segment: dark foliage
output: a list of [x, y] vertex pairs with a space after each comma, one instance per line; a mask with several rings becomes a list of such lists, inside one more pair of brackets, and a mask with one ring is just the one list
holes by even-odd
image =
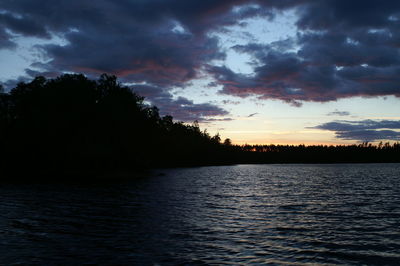
[[103, 75], [96, 81], [89, 80], [85, 76], [65, 74], [55, 79], [47, 79], [43, 77], [37, 77], [29, 83], [21, 83], [7, 94], [0, 87], [0, 140], [1, 150], [0, 161], [3, 173], [24, 174], [60, 175], [65, 174], [96, 174], [106, 172], [129, 171], [154, 167], [209, 165], [237, 163], [322, 163], [345, 162], [399, 162], [400, 144], [373, 146], [368, 144], [347, 146], [280, 146], [270, 145], [266, 146], [232, 145], [228, 138], [222, 145], [219, 135], [211, 136], [205, 131], [201, 131], [197, 123], [190, 125], [179, 122], [174, 122], [171, 116], [160, 117], [157, 107], [151, 107], [143, 103], [143, 98], [136, 94], [129, 88], [118, 83], [115, 76]]
[[0, 92], [0, 119], [1, 163], [3, 169], [10, 173], [22, 172], [47, 174], [52, 173], [60, 173], [122, 171], [155, 166], [180, 166], [200, 164], [211, 164], [219, 157], [218, 148], [222, 146], [218, 135], [213, 137], [199, 129], [198, 124], [186, 125], [180, 122], [175, 123], [171, 116], [160, 117], [157, 108], [145, 105], [142, 98], [128, 88], [118, 83], [115, 76], [102, 75], [98, 81], [92, 81], [81, 75], [66, 75], [48, 80], [39, 76], [29, 83], [21, 83], [9, 93]]

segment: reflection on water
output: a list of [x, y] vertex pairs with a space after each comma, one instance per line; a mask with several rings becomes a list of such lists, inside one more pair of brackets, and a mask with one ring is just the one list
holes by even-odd
[[400, 164], [348, 165], [247, 165], [157, 170], [148, 177], [128, 182], [90, 186], [86, 185], [34, 185], [0, 184], [0, 264], [138, 264], [142, 265], [209, 264], [260, 264], [267, 263], [290, 264], [324, 263], [328, 264], [347, 263], [395, 264], [400, 261]]

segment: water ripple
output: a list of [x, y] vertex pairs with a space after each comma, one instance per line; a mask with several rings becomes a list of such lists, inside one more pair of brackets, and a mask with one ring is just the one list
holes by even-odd
[[247, 165], [177, 169], [159, 169], [147, 177], [128, 182], [88, 186], [52, 184], [32, 185], [20, 185], [4, 184], [0, 186], [0, 264], [64, 264], [149, 265], [232, 265], [264, 264], [305, 265], [367, 264], [396, 265], [400, 260], [400, 183], [400, 164], [350, 165]]

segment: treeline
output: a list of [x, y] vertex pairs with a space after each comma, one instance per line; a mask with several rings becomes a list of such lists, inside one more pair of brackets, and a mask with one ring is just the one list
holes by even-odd
[[313, 145], [309, 146], [301, 145], [245, 145], [237, 147], [242, 153], [240, 157], [242, 163], [359, 163], [400, 162], [400, 143], [395, 143], [391, 144], [388, 142], [375, 145], [366, 142], [356, 145]]
[[90, 80], [83, 75], [68, 74], [52, 79], [42, 77], [37, 77], [29, 83], [20, 83], [8, 93], [0, 92], [0, 161], [3, 173], [34, 173], [47, 174], [127, 171], [158, 166], [181, 166], [226, 163], [222, 154], [224, 150], [219, 135], [211, 136], [205, 131], [201, 131], [198, 124], [188, 125], [181, 122], [174, 122], [171, 116], [160, 117], [157, 107], [151, 107], [143, 103], [144, 98], [136, 94], [129, 88], [118, 83], [115, 76], [103, 75], [96, 81]]
[[205, 131], [201, 131], [197, 123], [190, 125], [179, 122], [174, 122], [171, 116], [160, 117], [157, 107], [144, 104], [144, 98], [134, 93], [130, 88], [118, 83], [116, 77], [104, 74], [96, 81], [90, 80], [83, 75], [75, 74], [68, 74], [52, 79], [38, 77], [27, 83], [20, 83], [8, 93], [0, 90], [0, 158], [1, 174], [47, 174], [96, 173], [134, 170], [155, 167], [210, 165], [241, 163], [323, 163], [346, 162], [400, 162], [400, 144], [374, 146], [369, 144], [345, 146], [326, 146], [242, 145], [232, 145], [228, 138], [222, 144], [219, 135], [211, 136]]

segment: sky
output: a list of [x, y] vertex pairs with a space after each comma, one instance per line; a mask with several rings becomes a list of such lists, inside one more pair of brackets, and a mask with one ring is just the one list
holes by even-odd
[[0, 83], [8, 91], [19, 82], [27, 82], [40, 75], [50, 78], [66, 73], [82, 73], [94, 79], [105, 73], [116, 75], [119, 81], [146, 98], [146, 103], [159, 107], [161, 115], [172, 115], [175, 120], [191, 123], [196, 121], [211, 134], [219, 133], [222, 139], [229, 138], [236, 144], [350, 144], [364, 142], [400, 142], [400, 1], [346, 0], [217, 0], [188, 1], [184, 0], [67, 0], [17, 0], [0, 0]]

